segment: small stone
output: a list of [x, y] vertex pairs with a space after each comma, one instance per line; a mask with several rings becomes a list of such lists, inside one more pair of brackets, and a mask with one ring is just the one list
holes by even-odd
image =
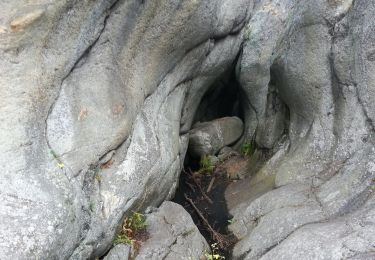
[[210, 162], [212, 165], [216, 165], [220, 161], [218, 157], [213, 155], [209, 155], [208, 158]]
[[226, 146], [224, 147], [219, 151], [218, 158], [219, 160], [223, 161], [232, 156], [236, 156], [240, 154], [239, 153], [230, 147]]

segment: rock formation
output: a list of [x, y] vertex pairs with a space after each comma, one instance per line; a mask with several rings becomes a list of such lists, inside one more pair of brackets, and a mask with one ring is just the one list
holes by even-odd
[[50, 1], [4, 0], [0, 9], [0, 152], [0, 259], [85, 259], [103, 256], [111, 247], [114, 236], [125, 215], [133, 210], [141, 211], [149, 207], [157, 207], [174, 195], [188, 145], [189, 133], [203, 106], [200, 101], [233, 74], [238, 86], [240, 108], [244, 122], [243, 142], [251, 141], [270, 155], [264, 166], [247, 180], [250, 188], [269, 179], [275, 180], [263, 190], [242, 197], [242, 202], [230, 208], [235, 220], [230, 227], [240, 239], [233, 251], [233, 259], [342, 259], [370, 259], [374, 257], [375, 239], [375, 161], [374, 135], [375, 102], [375, 2], [371, 0], [69, 0]]
[[209, 122], [199, 123], [194, 125], [193, 128], [189, 133], [189, 146], [188, 150], [192, 156], [199, 158], [205, 155], [214, 155], [218, 153], [223, 147], [233, 144], [242, 136], [243, 130], [243, 124], [241, 120], [237, 117], [226, 117], [218, 119]]

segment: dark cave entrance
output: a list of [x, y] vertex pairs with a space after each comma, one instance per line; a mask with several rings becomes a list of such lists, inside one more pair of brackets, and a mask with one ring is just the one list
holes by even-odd
[[[213, 251], [229, 260], [233, 247], [236, 242], [235, 236], [229, 232], [228, 227], [232, 218], [227, 208], [253, 197], [258, 196], [274, 188], [275, 180], [272, 176], [254, 189], [246, 179], [255, 174], [289, 137], [290, 111], [288, 106], [283, 100], [279, 92], [281, 88], [281, 80], [278, 76], [277, 66], [273, 66], [271, 71], [265, 110], [265, 116], [257, 126], [250, 140], [245, 140], [244, 134], [236, 141], [228, 146], [234, 151], [234, 155], [227, 155], [224, 159], [220, 158], [221, 151], [211, 155], [219, 161], [212, 169], [201, 171], [209, 166], [206, 161], [191, 155], [188, 150], [179, 182], [179, 187], [176, 192], [174, 200], [185, 208], [191, 215], [197, 227], [210, 245], [216, 244], [219, 246]], [[235, 68], [226, 73], [209, 88], [203, 97], [195, 115], [192, 128], [194, 129], [194, 124], [200, 122], [206, 122], [227, 117], [239, 117], [243, 122], [245, 128], [245, 120], [251, 120], [249, 114], [252, 110], [250, 103], [236, 78]], [[231, 171], [242, 167], [244, 176], [232, 175]], [[234, 189], [238, 195], [229, 195], [229, 201], [226, 192], [231, 193]], [[245, 108], [247, 112], [245, 117]]]
[[[224, 194], [227, 186], [234, 180], [227, 178], [225, 171], [218, 166], [201, 171], [203, 167], [209, 168], [213, 165], [202, 165], [202, 157], [198, 158], [190, 155], [188, 150], [185, 158], [183, 170], [179, 181], [179, 187], [177, 190], [173, 201], [183, 206], [191, 215], [194, 222], [211, 247], [212, 252], [228, 259], [230, 256], [232, 248], [236, 241], [233, 235], [229, 232], [227, 227], [232, 217], [229, 213], [227, 208]], [[235, 68], [225, 74], [212, 85], [206, 92], [201, 101], [194, 118], [193, 125], [198, 122], [206, 122], [225, 117], [237, 117], [243, 120], [244, 114], [241, 104], [241, 89], [239, 84], [236, 79]], [[239, 139], [233, 144], [239, 143]], [[214, 154], [213, 158], [219, 154]], [[207, 164], [213, 164], [211, 161]]]
[[240, 100], [241, 94], [241, 88], [236, 78], [234, 67], [233, 69], [215, 82], [208, 90], [203, 97], [198, 108], [194, 118], [193, 124], [197, 122], [204, 122], [209, 121], [220, 118], [230, 116], [236, 116], [244, 120], [244, 115]]

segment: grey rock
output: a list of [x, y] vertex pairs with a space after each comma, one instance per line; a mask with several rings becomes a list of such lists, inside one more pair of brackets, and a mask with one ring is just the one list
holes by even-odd
[[243, 130], [243, 124], [241, 120], [237, 117], [226, 117], [218, 119], [209, 122], [199, 123], [195, 124], [193, 129], [189, 132], [189, 146], [188, 150], [191, 155], [198, 158], [204, 155], [214, 155], [222, 148], [233, 143], [241, 137]]
[[202, 65], [199, 72], [198, 77], [193, 79], [187, 91], [185, 101], [182, 112], [181, 123], [181, 132], [187, 132], [190, 130], [199, 107], [201, 101], [205, 94], [217, 80], [221, 78], [223, 73], [227, 73], [233, 63], [241, 45], [243, 35], [242, 30], [238, 36], [227, 36], [226, 38], [215, 41], [215, 44], [209, 55]]
[[373, 200], [361, 207], [357, 212], [344, 217], [322, 223], [312, 223], [301, 228], [285, 239], [281, 244], [270, 251], [260, 259], [344, 259], [373, 259], [373, 249], [375, 245], [374, 205]]
[[[173, 198], [188, 145], [188, 134], [197, 115], [205, 106], [200, 104], [207, 91], [218, 87], [215, 83], [235, 67], [237, 80], [241, 87], [241, 105], [244, 121], [242, 142], [255, 141], [257, 147], [267, 151], [266, 161], [258, 171], [242, 182], [244, 188], [252, 188], [240, 199], [233, 199], [229, 209], [244, 229], [234, 223], [232, 229], [242, 240], [235, 246], [233, 258], [298, 259], [301, 255], [311, 258], [331, 259], [340, 258], [364, 259], [373, 257], [373, 207], [375, 94], [374, 31], [375, 26], [373, 1], [363, 0], [302, 1], [294, 0], [185, 0], [125, 1], [109, 0], [86, 1], [9, 0], [1, 2], [0, 19], [0, 203], [0, 259], [90, 259], [103, 255], [111, 246], [114, 235], [125, 214], [135, 210], [157, 207], [166, 199]], [[235, 119], [237, 126], [215, 137], [210, 136], [210, 149], [197, 152], [213, 154], [242, 135], [242, 123]]]
[[[370, 248], [374, 240], [369, 236], [350, 236], [351, 232], [357, 233], [356, 229], [348, 229], [346, 225], [356, 223], [362, 207], [371, 209], [373, 205], [372, 186], [374, 171], [372, 165], [374, 150], [373, 130], [370, 106], [374, 83], [368, 81], [374, 74], [373, 68], [363, 51], [371, 48], [370, 37], [373, 26], [364, 26], [364, 19], [375, 12], [374, 7], [365, 1], [313, 1], [271, 1], [259, 4], [253, 15], [247, 25], [247, 31], [243, 53], [237, 65], [237, 74], [246, 95], [245, 106], [245, 137], [254, 138], [258, 146], [271, 149], [274, 154], [264, 167], [247, 181], [254, 183], [273, 175], [275, 179], [275, 190], [254, 192], [235, 206], [231, 201], [231, 213], [235, 216], [231, 228], [240, 239], [233, 251], [233, 259], [320, 259], [365, 258], [373, 253]], [[285, 107], [285, 111], [276, 106], [272, 113], [269, 93], [273, 93]], [[372, 224], [362, 222], [363, 228], [372, 230]], [[285, 148], [276, 144], [283, 140], [287, 140]]]
[[210, 252], [210, 249], [206, 241], [193, 222], [191, 217], [182, 206], [172, 202], [164, 202], [157, 211], [146, 216], [147, 230], [149, 234], [149, 238], [141, 245], [140, 250], [135, 259], [143, 260], [150, 259], [158, 260], [159, 259], [166, 259], [170, 260], [179, 259], [201, 259], [205, 254]]
[[275, 89], [272, 85], [269, 85], [269, 91], [267, 95], [267, 104], [266, 104], [264, 120], [260, 121], [257, 129], [256, 142], [259, 147], [270, 149], [273, 148], [276, 143], [281, 137], [284, 132], [287, 125], [287, 114], [286, 107], [278, 96]]
[[209, 155], [208, 158], [211, 164], [214, 166], [220, 162], [219, 158], [217, 156]]
[[262, 255], [270, 248], [281, 241], [296, 229], [308, 223], [319, 221], [325, 219], [325, 215], [319, 204], [309, 193], [309, 187], [289, 185], [268, 192], [252, 201], [248, 207], [240, 206], [230, 210], [234, 217], [230, 229], [237, 237], [241, 239], [236, 245], [233, 251], [234, 260], [243, 257], [249, 259], [258, 258]]
[[121, 244], [119, 244], [117, 245], [111, 249], [104, 259], [105, 260], [128, 260], [130, 255], [130, 251], [131, 249], [129, 245]]
[[188, 129], [195, 112], [185, 107], [189, 100], [199, 103], [197, 96], [233, 64], [242, 42], [242, 30], [248, 16], [247, 0], [242, 0], [231, 6], [231, 1], [114, 1], [27, 1], [3, 1], [0, 13], [0, 80], [2, 97], [0, 119], [1, 152], [0, 167], [2, 174], [0, 178], [0, 258], [25, 259], [87, 259], [103, 255], [111, 245], [116, 230], [126, 212], [151, 206], [159, 206], [164, 199], [172, 197], [176, 188], [188, 141], [179, 125], [186, 125]]
[[218, 156], [219, 160], [223, 161], [228, 158], [232, 156], [238, 156], [239, 154], [239, 153], [230, 147], [226, 146], [221, 149], [220, 150], [218, 154]]

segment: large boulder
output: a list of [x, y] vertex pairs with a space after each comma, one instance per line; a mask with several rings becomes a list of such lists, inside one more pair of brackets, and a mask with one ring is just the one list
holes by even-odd
[[139, 251], [135, 258], [138, 260], [155, 260], [164, 259], [168, 260], [183, 259], [204, 259], [205, 254], [209, 254], [210, 248], [205, 239], [198, 230], [189, 214], [182, 206], [175, 203], [166, 201], [154, 212], [146, 216], [147, 229], [149, 237], [141, 246]]
[[133, 248], [133, 251], [131, 255], [130, 246], [122, 244], [114, 246], [109, 252], [104, 260], [127, 260], [132, 254], [132, 259], [141, 260], [155, 260], [164, 259], [168, 260], [181, 259], [202, 259], [210, 252], [210, 248], [205, 239], [198, 230], [189, 214], [181, 205], [166, 200], [159, 208], [154, 208], [152, 212], [145, 215], [146, 221], [146, 233], [142, 241], [138, 241], [137, 248]]
[[214, 120], [208, 122], [198, 123], [194, 125], [192, 130], [189, 133], [189, 146], [188, 150], [190, 155], [199, 158], [204, 155], [214, 155], [220, 151], [220, 149], [231, 144], [232, 144], [240, 138], [243, 132], [243, 124], [242, 120], [237, 117], [226, 117]]

